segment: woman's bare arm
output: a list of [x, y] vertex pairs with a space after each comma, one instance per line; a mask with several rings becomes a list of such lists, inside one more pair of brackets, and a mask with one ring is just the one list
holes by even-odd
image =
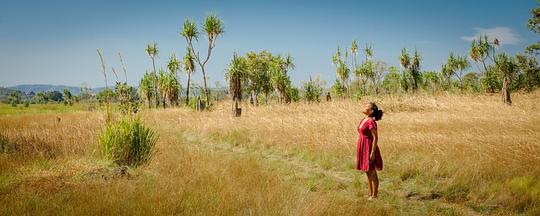
[[371, 128], [371, 132], [373, 137], [373, 144], [372, 149], [370, 153], [370, 161], [373, 161], [375, 157], [375, 151], [377, 147], [378, 143], [378, 135], [377, 128], [373, 128], [372, 130]]

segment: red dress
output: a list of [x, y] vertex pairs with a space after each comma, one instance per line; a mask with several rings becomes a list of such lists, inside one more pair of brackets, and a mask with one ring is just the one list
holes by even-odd
[[374, 161], [370, 163], [369, 159], [373, 144], [373, 138], [371, 130], [377, 127], [376, 121], [371, 118], [367, 118], [362, 126], [362, 120], [357, 127], [358, 132], [359, 136], [357, 143], [356, 168], [358, 170], [366, 172], [373, 169], [382, 170], [383, 166], [382, 158], [378, 146], [375, 151], [375, 155]]

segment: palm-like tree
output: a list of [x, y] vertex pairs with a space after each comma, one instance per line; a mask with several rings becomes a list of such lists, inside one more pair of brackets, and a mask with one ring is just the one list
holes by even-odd
[[186, 53], [183, 59], [183, 62], [184, 70], [187, 75], [188, 79], [187, 78], [186, 96], [186, 100], [185, 102], [187, 106], [189, 103], [189, 96], [190, 84], [191, 76], [195, 71], [195, 67], [196, 67], [193, 55], [192, 54], [190, 49], [186, 49]]
[[353, 70], [356, 70], [357, 66], [356, 61], [356, 56], [358, 52], [358, 45], [356, 39], [354, 40], [353, 41], [351, 45], [351, 52], [353, 63]]
[[411, 89], [415, 92], [417, 91], [418, 87], [418, 82], [421, 76], [420, 71], [421, 56], [420, 55], [416, 49], [413, 55], [411, 59], [411, 57], [405, 47], [402, 49], [402, 53], [400, 56], [400, 65], [401, 65], [403, 69], [404, 86], [406, 90], [410, 88]]
[[[404, 77], [408, 77], [409, 72], [410, 68], [410, 61], [411, 59], [407, 50], [405, 49], [407, 48], [403, 48], [400, 57], [400, 64], [403, 69], [403, 73], [402, 73]], [[405, 89], [407, 90], [409, 86], [408, 79], [410, 79], [411, 78], [407, 78], [407, 82], [405, 84]]]
[[178, 104], [179, 90], [179, 83], [177, 79], [175, 74], [170, 72], [171, 73], [166, 74], [165, 82], [164, 86], [165, 90], [164, 91], [171, 106], [174, 104]]
[[365, 50], [364, 48], [364, 52], [366, 56], [366, 62], [370, 60], [371, 60], [372, 56], [373, 58], [373, 54], [372, 47], [370, 45], [366, 45]]
[[412, 87], [412, 88], [415, 93], [418, 89], [418, 81], [420, 77], [420, 67], [421, 57], [417, 50], [415, 50], [412, 61], [410, 66], [411, 66], [410, 70], [409, 70], [411, 74], [410, 75]]
[[295, 68], [294, 59], [288, 52], [284, 59], [283, 65], [285, 69], [284, 71], [287, 75], [288, 73], [289, 69], [293, 69]]
[[270, 68], [271, 78], [270, 80], [273, 87], [279, 94], [279, 99], [280, 103], [286, 102], [286, 103], [290, 102], [290, 97], [287, 90], [291, 82], [289, 77], [287, 74], [288, 69], [293, 69], [294, 67], [293, 58], [288, 55], [284, 59], [280, 56], [273, 58]]
[[155, 81], [155, 76], [147, 71], [143, 76], [140, 81], [139, 85], [140, 91], [141, 96], [146, 99], [149, 109], [151, 108], [151, 104], [152, 104], [151, 100], [155, 95], [155, 85], [154, 87]]
[[167, 66], [170, 72], [174, 74], [180, 69], [180, 62], [174, 53], [173, 53], [168, 62]]
[[167, 66], [169, 70], [168, 91], [168, 99], [171, 105], [173, 104], [178, 105], [179, 89], [179, 78], [177, 72], [179, 71], [180, 67], [180, 62], [174, 53], [173, 53], [169, 61]]
[[162, 98], [161, 103], [162, 101], [163, 108], [166, 108], [166, 98], [168, 97], [167, 92], [168, 94], [168, 76], [164, 69], [160, 69], [157, 76], [157, 90], [159, 94]]
[[231, 62], [228, 69], [227, 68], [226, 78], [229, 82], [229, 92], [232, 104], [231, 106], [233, 114], [238, 118], [241, 114], [238, 107], [238, 103], [242, 101], [242, 81], [247, 75], [246, 59], [242, 57], [238, 57], [236, 53], [235, 53]]
[[404, 69], [408, 69], [410, 64], [410, 57], [406, 49], [407, 48], [403, 48], [402, 51], [402, 53], [400, 57], [400, 64]]
[[[159, 51], [156, 43], [155, 42], [151, 44], [147, 44], [146, 51], [147, 55], [151, 58], [153, 69], [153, 74], [156, 78], [157, 77], [155, 65], [155, 57], [158, 55]], [[159, 105], [160, 99], [159, 92], [157, 88], [158, 87], [157, 83], [154, 83], [154, 88], [156, 95], [155, 93], [156, 107], [160, 106]], [[154, 79], [154, 82], [158, 81]]]
[[505, 104], [511, 105], [510, 87], [509, 85], [511, 81], [514, 77], [518, 71], [518, 68], [516, 63], [515, 62], [514, 58], [506, 56], [506, 54], [502, 53], [495, 57], [498, 72], [503, 79], [501, 92], [502, 100]]
[[[483, 74], [483, 76], [486, 76], [488, 72], [488, 68], [486, 64], [486, 60], [491, 56], [489, 55], [494, 55], [494, 48], [493, 44], [489, 41], [486, 35], [484, 35], [477, 40], [473, 40], [469, 49], [469, 55], [472, 60], [476, 63], [482, 63], [484, 69]], [[488, 92], [492, 93], [496, 90], [492, 87], [494, 86], [489, 85]]]
[[342, 58], [341, 51], [339, 47], [338, 46], [336, 53], [333, 57], [332, 59], [333, 63], [336, 67], [336, 73], [347, 93], [348, 95], [349, 91], [349, 85], [348, 85], [350, 70], [347, 66], [345, 59], [347, 58], [347, 52], [345, 52], [345, 58]]
[[201, 59], [199, 53], [194, 51], [193, 44], [193, 39], [198, 39], [199, 32], [194, 21], [189, 20], [185, 20], [181, 34], [186, 40], [188, 44], [188, 46], [192, 53], [194, 58], [197, 62], [201, 68], [202, 73], [203, 77], [204, 87], [207, 105], [209, 105], [210, 101], [208, 89], [207, 85], [207, 81], [205, 67], [211, 56], [212, 51], [216, 44], [217, 38], [224, 33], [224, 28], [223, 21], [213, 14], [205, 16], [205, 20], [203, 25], [203, 29], [207, 36], [208, 42], [208, 46], [207, 55], [205, 59]]
[[460, 88], [464, 89], [463, 88], [463, 76], [464, 70], [465, 70], [470, 67], [470, 63], [469, 62], [465, 56], [458, 56], [457, 58], [456, 67], [456, 71], [457, 71], [456, 75], [460, 83]]
[[466, 57], [458, 55], [456, 58], [453, 53], [454, 52], [451, 52], [448, 60], [447, 61], [445, 70], [447, 71], [443, 72], [448, 76], [448, 85], [450, 88], [450, 80], [452, 76], [456, 76], [459, 82], [460, 88], [463, 89], [463, 71], [470, 67], [470, 64]]

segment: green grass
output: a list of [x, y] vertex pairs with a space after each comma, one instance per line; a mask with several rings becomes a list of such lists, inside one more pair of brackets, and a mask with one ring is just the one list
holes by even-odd
[[91, 107], [97, 108], [97, 104], [93, 105], [85, 103], [77, 103], [71, 106], [62, 104], [55, 104], [52, 103], [48, 104], [29, 104], [29, 107], [24, 107], [24, 104], [20, 104], [14, 108], [9, 104], [0, 104], [0, 116], [8, 116], [26, 114], [50, 114], [69, 113], [81, 111], [86, 111], [93, 108], [89, 108]]

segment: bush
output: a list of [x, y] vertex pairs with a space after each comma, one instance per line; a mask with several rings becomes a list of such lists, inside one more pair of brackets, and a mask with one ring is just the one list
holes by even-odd
[[124, 165], [136, 167], [149, 161], [154, 146], [157, 141], [158, 137], [157, 133], [150, 128], [144, 126], [138, 116], [136, 119], [126, 118], [114, 124], [108, 125], [101, 135], [100, 140], [103, 152], [108, 159], [119, 165]]

